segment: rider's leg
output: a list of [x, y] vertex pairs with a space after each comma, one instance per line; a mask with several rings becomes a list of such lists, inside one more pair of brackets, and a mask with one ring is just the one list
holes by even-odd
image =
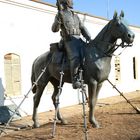
[[79, 71], [79, 65], [77, 63], [77, 58], [76, 58], [72, 60], [70, 60], [71, 77], [72, 81], [72, 85], [74, 89], [80, 88], [81, 86], [81, 82], [79, 80], [79, 74], [78, 69]]
[[80, 54], [81, 46], [79, 45], [80, 43], [78, 39], [72, 39], [72, 40], [65, 42], [65, 47], [68, 58], [70, 62], [71, 79], [72, 80], [73, 88], [75, 89], [80, 88], [81, 84], [78, 80], [78, 72], [80, 61]]

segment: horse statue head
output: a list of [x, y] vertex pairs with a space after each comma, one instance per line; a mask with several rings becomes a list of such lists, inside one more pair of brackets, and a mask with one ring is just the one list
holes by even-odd
[[109, 25], [110, 29], [110, 33], [112, 36], [112, 40], [110, 41], [113, 41], [119, 38], [121, 38], [122, 42], [126, 42], [128, 44], [132, 43], [134, 39], [135, 35], [134, 34], [129, 28], [127, 23], [124, 18], [124, 13], [122, 10], [121, 13], [118, 17], [118, 15], [116, 11], [115, 10], [113, 18], [110, 22]]
[[[130, 29], [125, 19], [124, 18], [124, 13], [122, 10], [119, 16], [118, 15], [118, 14], [115, 10], [114, 14], [113, 19], [109, 21], [109, 22], [99, 33], [95, 38], [96, 39], [91, 40], [91, 43], [90, 41], [89, 46], [93, 46], [97, 48], [95, 49], [99, 49], [99, 53], [101, 53], [105, 55], [112, 55], [115, 50], [119, 47], [125, 47], [132, 46], [132, 44], [134, 40], [135, 35]], [[117, 41], [118, 39], [122, 39], [120, 40], [122, 41], [120, 45], [117, 45]], [[96, 53], [96, 50], [95, 51]]]

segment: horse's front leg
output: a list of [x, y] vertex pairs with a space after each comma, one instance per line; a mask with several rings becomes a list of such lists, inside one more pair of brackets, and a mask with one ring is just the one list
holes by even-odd
[[88, 85], [88, 89], [89, 101], [89, 121], [92, 125], [93, 127], [98, 128], [99, 128], [99, 125], [95, 118], [94, 114], [94, 110], [96, 105], [97, 100], [99, 91], [101, 87], [101, 85], [97, 85], [99, 84], [95, 81], [94, 81]]
[[32, 119], [34, 123], [33, 126], [34, 128], [38, 128], [40, 126], [38, 120], [37, 114], [38, 106], [40, 102], [40, 99], [42, 95], [44, 88], [39, 87], [39, 86], [38, 84], [36, 91], [36, 92], [33, 98], [33, 112]]

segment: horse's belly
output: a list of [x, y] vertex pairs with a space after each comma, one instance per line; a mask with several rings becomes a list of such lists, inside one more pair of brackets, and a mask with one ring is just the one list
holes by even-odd
[[[61, 65], [54, 64], [56, 65], [50, 65], [49, 67], [49, 71], [51, 76], [58, 80], [60, 80], [60, 76], [61, 76], [60, 72], [62, 71]], [[63, 67], [63, 73], [64, 73], [63, 77], [63, 81], [69, 83], [71, 83], [71, 78], [70, 71], [69, 67], [65, 65], [65, 67]]]

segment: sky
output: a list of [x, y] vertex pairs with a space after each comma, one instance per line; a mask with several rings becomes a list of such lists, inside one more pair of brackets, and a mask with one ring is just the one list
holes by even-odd
[[[125, 19], [127, 20], [130, 25], [139, 26], [140, 26], [140, 0], [73, 0], [74, 6], [74, 10], [79, 11], [81, 12], [90, 14], [94, 16], [97, 16], [109, 19], [109, 20], [112, 19], [115, 9], [120, 15], [121, 10], [123, 10], [125, 15]], [[50, 3], [55, 5], [56, 1], [57, 0], [40, 0], [42, 1]]]

